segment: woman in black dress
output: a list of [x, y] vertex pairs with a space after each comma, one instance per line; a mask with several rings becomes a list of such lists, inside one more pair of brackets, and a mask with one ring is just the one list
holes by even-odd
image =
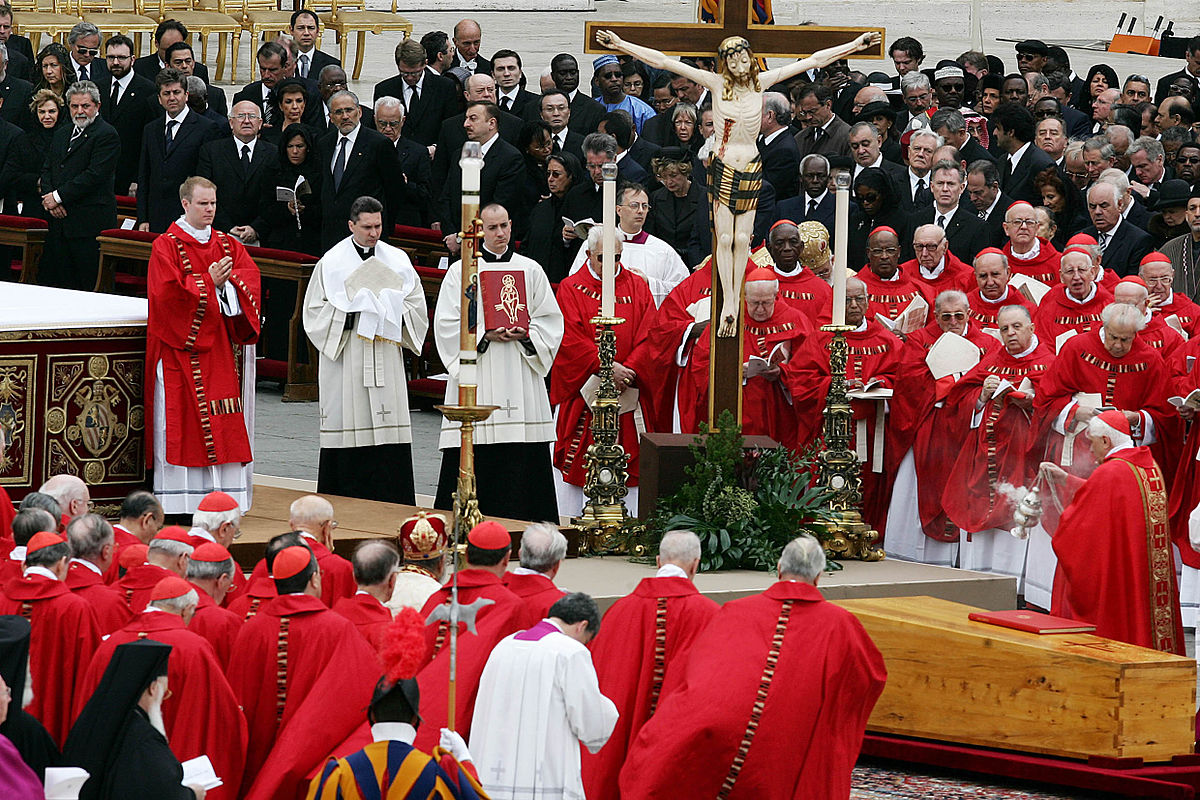
[[34, 120], [34, 126], [18, 137], [12, 146], [13, 150], [0, 172], [0, 187], [4, 187], [5, 192], [23, 203], [21, 215], [28, 217], [35, 217], [49, 221], [49, 213], [44, 209], [39, 184], [43, 164], [53, 136], [58, 126], [67, 116], [63, 111], [63, 102], [60, 96], [47, 88], [36, 91], [30, 103], [30, 111]]
[[664, 240], [674, 248], [686, 264], [688, 260], [688, 243], [695, 225], [695, 215], [704, 195], [704, 187], [692, 179], [693, 159], [689, 152], [677, 147], [668, 147], [662, 149], [651, 161], [655, 176], [662, 186], [651, 195], [651, 210], [645, 225], [645, 230], [652, 235]]
[[896, 231], [902, 243], [906, 240], [908, 227], [905, 214], [899, 206], [893, 185], [887, 174], [879, 167], [870, 167], [863, 170], [853, 182], [853, 195], [858, 208], [850, 213], [847, 260], [847, 267], [856, 271], [867, 264], [866, 243], [871, 231], [880, 226], [888, 226]]
[[567, 257], [568, 251], [562, 240], [562, 220], [563, 198], [579, 178], [582, 168], [578, 160], [572, 153], [551, 154], [547, 160], [547, 184], [549, 196], [536, 205], [530, 215], [529, 235], [522, 244], [522, 253], [541, 265], [551, 283], [557, 283], [566, 277], [570, 263]]

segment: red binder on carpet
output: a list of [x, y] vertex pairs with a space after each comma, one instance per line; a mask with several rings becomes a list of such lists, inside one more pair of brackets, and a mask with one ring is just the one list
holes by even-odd
[[1009, 610], [992, 612], [974, 612], [968, 615], [970, 620], [1042, 635], [1050, 634], [1081, 633], [1095, 631], [1095, 626], [1082, 621], [1029, 611], [1019, 610]]

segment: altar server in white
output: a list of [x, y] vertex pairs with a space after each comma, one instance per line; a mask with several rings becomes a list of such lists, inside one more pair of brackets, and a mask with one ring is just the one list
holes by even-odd
[[[650, 207], [647, 192], [637, 184], [626, 184], [619, 190], [617, 210], [618, 224], [617, 232], [624, 244], [622, 255], [622, 266], [632, 272], [647, 280], [657, 308], [671, 291], [691, 273], [673, 247], [663, 240], [644, 231], [644, 226]], [[586, 248], [580, 248], [570, 270], [571, 275], [577, 272], [587, 259]]]
[[[497, 327], [484, 331], [482, 308], [478, 316], [477, 403], [500, 407], [486, 420], [474, 426], [474, 453], [478, 506], [484, 515], [536, 521], [558, 520], [550, 452], [556, 435], [545, 381], [562, 340], [565, 323], [544, 270], [530, 258], [514, 253], [510, 245], [511, 225], [507, 210], [496, 203], [481, 209], [482, 235], [479, 268], [481, 275], [489, 271], [519, 273], [524, 283], [524, 301], [529, 319], [528, 326]], [[434, 330], [438, 353], [449, 375], [445, 397], [447, 405], [458, 403], [461, 262], [453, 263], [443, 278], [434, 316]], [[457, 483], [460, 439], [460, 423], [443, 420], [439, 445], [442, 458], [435, 508], [450, 509]]]
[[551, 606], [548, 617], [529, 629], [506, 637], [494, 648], [482, 673], [471, 728], [470, 742], [481, 781], [493, 800], [581, 800], [584, 796], [581, 774], [580, 743], [594, 754], [608, 741], [619, 717], [614, 703], [602, 694], [587, 644], [599, 631], [600, 615], [595, 601], [585, 593], [571, 593]]
[[421, 282], [406, 253], [379, 240], [382, 233], [382, 203], [366, 195], [353, 202], [348, 223], [350, 235], [330, 249], [315, 267], [306, 293], [303, 320], [306, 333], [319, 353], [320, 455], [317, 489], [318, 493], [407, 504], [415, 504], [411, 449], [412, 438], [405, 369], [401, 347], [419, 354], [428, 328], [428, 313]]

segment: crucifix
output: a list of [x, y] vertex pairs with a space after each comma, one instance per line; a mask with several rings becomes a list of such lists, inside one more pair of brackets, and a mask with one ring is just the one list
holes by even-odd
[[[713, 102], [715, 132], [708, 181], [713, 228], [713, 276], [711, 305], [708, 421], [711, 428], [723, 410], [728, 409], [741, 420], [743, 283], [763, 169], [756, 144], [761, 122], [762, 94], [773, 85], [855, 53], [868, 58], [883, 58], [883, 29], [768, 25], [755, 24], [752, 0], [745, 0], [745, 10], [728, 11], [729, 0], [719, 0], [717, 24], [697, 23], [660, 24], [587, 22], [584, 45], [588, 53], [616, 49], [655, 67], [686, 77], [708, 89]], [[711, 56], [715, 51], [719, 65], [716, 73], [696, 68], [664, 55]], [[782, 57], [802, 59], [781, 68], [760, 72], [755, 57]], [[626, 42], [622, 35], [653, 41], [659, 50]], [[858, 34], [852, 42], [845, 42], [846, 34]]]

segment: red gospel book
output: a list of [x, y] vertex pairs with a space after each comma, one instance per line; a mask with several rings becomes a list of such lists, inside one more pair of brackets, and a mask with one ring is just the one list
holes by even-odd
[[479, 271], [484, 326], [486, 330], [518, 327], [528, 330], [530, 321], [524, 271], [517, 269], [488, 269]]
[[976, 612], [968, 615], [971, 620], [1038, 634], [1057, 634], [1090, 632], [1096, 630], [1095, 626], [1082, 621], [1023, 610], [1009, 610], [993, 612]]

